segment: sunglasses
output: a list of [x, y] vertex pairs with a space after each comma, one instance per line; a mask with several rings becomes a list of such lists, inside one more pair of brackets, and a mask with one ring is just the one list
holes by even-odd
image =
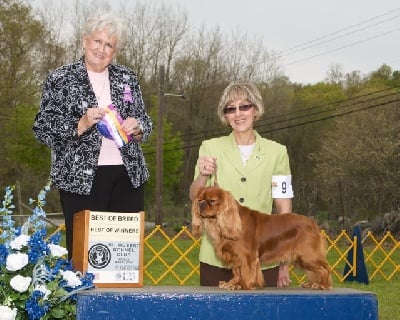
[[231, 114], [235, 113], [237, 108], [239, 108], [240, 111], [246, 111], [250, 110], [253, 106], [252, 104], [248, 104], [246, 105], [239, 105], [238, 107], [232, 106], [228, 106], [223, 109], [223, 113], [226, 114]]

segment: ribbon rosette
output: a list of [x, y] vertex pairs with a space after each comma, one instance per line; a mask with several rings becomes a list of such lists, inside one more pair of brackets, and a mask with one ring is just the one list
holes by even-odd
[[123, 122], [123, 120], [115, 108], [114, 104], [110, 104], [106, 109], [106, 112], [102, 119], [97, 124], [98, 129], [102, 135], [109, 139], [114, 140], [118, 147], [119, 148], [125, 145], [132, 140], [131, 136], [126, 135], [121, 126]]
[[131, 102], [132, 104], [133, 100], [132, 93], [131, 89], [129, 85], [125, 85], [123, 95], [123, 101], [126, 102]]

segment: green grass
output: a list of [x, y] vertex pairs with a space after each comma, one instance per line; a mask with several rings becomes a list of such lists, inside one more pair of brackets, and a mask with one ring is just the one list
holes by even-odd
[[[199, 264], [198, 255], [198, 248], [194, 249], [187, 253], [187, 260], [184, 259], [180, 262], [177, 261], [181, 255], [186, 253], [193, 244], [192, 240], [178, 240], [174, 242], [174, 245], [169, 244], [164, 238], [161, 238], [154, 236], [147, 241], [148, 245], [152, 247], [155, 252], [162, 252], [160, 255], [165, 264], [158, 259], [151, 263], [147, 269], [147, 271], [151, 274], [153, 278], [157, 279], [163, 275], [167, 271], [168, 267], [176, 263], [176, 265], [173, 269], [175, 274], [168, 273], [157, 285], [163, 285], [167, 286], [172, 285], [180, 285], [180, 281], [188, 277], [184, 284], [187, 286], [195, 286], [199, 285], [199, 276], [196, 274], [188, 275], [192, 272], [193, 268], [188, 261], [190, 261], [192, 265], [196, 266]], [[146, 246], [144, 250], [144, 264], [146, 265], [155, 254]], [[144, 277], [144, 285], [154, 285], [153, 281], [146, 275]], [[166, 245], [169, 248], [165, 249]]]

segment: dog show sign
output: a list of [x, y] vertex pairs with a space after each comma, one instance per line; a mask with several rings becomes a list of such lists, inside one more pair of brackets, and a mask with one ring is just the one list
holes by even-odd
[[72, 263], [74, 268], [82, 272], [91, 272], [95, 277], [93, 281], [96, 287], [143, 287], [143, 261], [144, 239], [144, 212], [133, 213], [99, 212], [85, 210], [79, 212], [74, 215], [74, 227]]

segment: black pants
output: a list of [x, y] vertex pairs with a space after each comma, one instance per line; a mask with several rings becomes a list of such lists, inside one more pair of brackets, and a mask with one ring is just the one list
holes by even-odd
[[83, 195], [59, 190], [61, 204], [65, 221], [66, 231], [66, 245], [68, 252], [68, 258], [72, 259], [73, 229], [73, 215], [78, 212], [85, 210], [112, 212], [138, 212], [144, 210], [144, 185], [134, 189], [131, 183], [126, 170], [124, 166], [114, 165], [109, 166], [99, 166], [97, 169], [90, 195]]
[[[220, 281], [229, 281], [233, 276], [232, 270], [230, 269], [221, 268], [204, 263], [200, 262], [200, 286], [218, 286]], [[263, 275], [266, 287], [277, 287], [277, 282], [279, 274], [279, 266], [273, 268], [262, 270]]]

